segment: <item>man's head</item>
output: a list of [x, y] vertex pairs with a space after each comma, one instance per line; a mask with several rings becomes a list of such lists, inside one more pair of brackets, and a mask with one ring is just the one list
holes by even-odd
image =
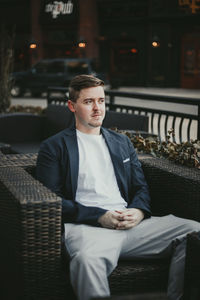
[[104, 82], [101, 80], [91, 75], [77, 75], [79, 76], [75, 76], [71, 81], [69, 87], [69, 99], [75, 103], [79, 96], [81, 90], [87, 88], [100, 86], [104, 87]]
[[92, 134], [99, 134], [102, 123], [105, 116], [105, 96], [103, 87], [104, 85], [103, 81], [93, 76], [89, 75], [79, 75], [74, 78], [70, 83], [69, 94], [68, 106], [71, 111], [75, 114], [76, 124], [76, 128], [81, 131], [85, 133]]

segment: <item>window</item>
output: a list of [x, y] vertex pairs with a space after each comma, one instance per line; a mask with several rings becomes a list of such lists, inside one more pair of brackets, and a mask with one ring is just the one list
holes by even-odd
[[67, 66], [68, 70], [69, 73], [74, 74], [88, 74], [89, 72], [88, 64], [84, 62], [68, 62]]
[[58, 62], [53, 62], [48, 65], [48, 73], [64, 73], [64, 63], [60, 61], [56, 61]]
[[43, 73], [41, 74], [47, 73], [47, 69], [48, 65], [47, 62], [42, 62], [40, 63], [39, 63], [35, 66], [33, 70], [37, 73]]

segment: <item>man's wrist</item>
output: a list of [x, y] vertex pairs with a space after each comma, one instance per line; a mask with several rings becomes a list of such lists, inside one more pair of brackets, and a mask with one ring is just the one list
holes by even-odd
[[102, 224], [102, 219], [104, 215], [105, 217], [105, 214], [109, 211], [106, 211], [102, 213], [99, 217], [97, 221], [101, 226]]

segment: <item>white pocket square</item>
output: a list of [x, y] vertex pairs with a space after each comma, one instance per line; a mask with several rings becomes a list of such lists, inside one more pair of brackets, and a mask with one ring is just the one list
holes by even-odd
[[127, 158], [123, 160], [123, 163], [125, 163], [131, 160], [129, 159], [131, 158]]

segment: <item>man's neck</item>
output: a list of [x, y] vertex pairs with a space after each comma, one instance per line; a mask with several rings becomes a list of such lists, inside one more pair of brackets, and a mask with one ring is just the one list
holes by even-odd
[[100, 127], [88, 128], [84, 128], [86, 127], [82, 128], [82, 126], [80, 129], [79, 125], [77, 128], [76, 126], [76, 129], [83, 133], [87, 134], [96, 135], [100, 135]]

